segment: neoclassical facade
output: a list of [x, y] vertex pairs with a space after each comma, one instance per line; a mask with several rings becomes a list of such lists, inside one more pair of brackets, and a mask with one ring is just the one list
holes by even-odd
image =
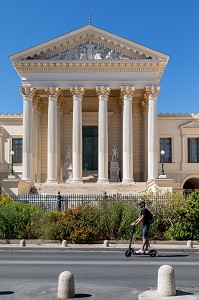
[[[167, 55], [137, 44], [95, 27], [88, 25], [65, 35], [14, 55], [10, 57], [13, 65], [20, 76], [22, 84], [20, 89], [23, 100], [23, 117], [22, 152], [21, 174], [18, 175], [23, 181], [46, 184], [63, 183], [70, 185], [91, 182], [95, 185], [108, 184], [112, 178], [112, 159], [111, 154], [113, 148], [117, 149], [117, 169], [119, 173], [118, 185], [131, 185], [137, 182], [149, 182], [159, 177], [161, 165], [160, 156], [160, 147], [164, 147], [167, 156], [173, 145], [172, 139], [169, 131], [162, 134], [168, 127], [161, 127], [162, 119], [157, 116], [157, 102], [160, 89], [160, 80], [169, 59]], [[174, 175], [173, 162], [169, 162], [171, 166], [170, 178]], [[0, 133], [4, 130], [2, 121], [0, 123]], [[180, 164], [186, 163], [186, 157], [184, 153], [183, 160]], [[181, 131], [187, 133], [186, 124]], [[198, 119], [194, 124], [198, 126]]]

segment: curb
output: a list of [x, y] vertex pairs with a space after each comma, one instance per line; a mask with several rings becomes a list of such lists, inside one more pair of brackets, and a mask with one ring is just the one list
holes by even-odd
[[[45, 251], [43, 250], [60, 251], [92, 251], [117, 252], [125, 251], [129, 248], [127, 247], [104, 247], [94, 246], [94, 248], [91, 244], [91, 247], [71, 246], [62, 247], [61, 245], [59, 246], [50, 245], [44, 246], [34, 245], [30, 246], [27, 244], [28, 245], [22, 247], [19, 245], [13, 245], [13, 246], [9, 244], [8, 246], [0, 246], [0, 251], [13, 250], [20, 250], [18, 251], [30, 250]], [[161, 248], [157, 249], [157, 257], [161, 256], [161, 252], [168, 252], [166, 253], [173, 252], [192, 253], [194, 253], [199, 252], [199, 248], [184, 249], [186, 248], [177, 248], [177, 250], [174, 246], [174, 248]]]
[[175, 291], [177, 292], [176, 296], [170, 296], [164, 297], [159, 295], [157, 291], [158, 290], [151, 290], [142, 293], [138, 295], [138, 300], [167, 300], [176, 298], [174, 299], [177, 300], [199, 300], [199, 295], [195, 295], [187, 293], [183, 293], [182, 291]]

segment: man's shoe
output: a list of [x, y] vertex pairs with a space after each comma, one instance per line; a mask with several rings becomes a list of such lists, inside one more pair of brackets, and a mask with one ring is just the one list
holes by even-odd
[[150, 251], [146, 250], [145, 249], [144, 254], [149, 254], [149, 252]]
[[141, 250], [136, 251], [136, 254], [144, 254], [144, 251], [140, 249]]

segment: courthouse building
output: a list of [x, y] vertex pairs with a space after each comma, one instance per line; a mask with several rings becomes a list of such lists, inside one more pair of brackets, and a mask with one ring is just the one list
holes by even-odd
[[[16, 181], [34, 184], [40, 192], [50, 192], [57, 191], [56, 185], [60, 185], [63, 192], [73, 191], [77, 192], [83, 190], [88, 192], [108, 189], [112, 186], [115, 192], [136, 191], [137, 187], [144, 189], [151, 184], [157, 186], [171, 187], [179, 191], [194, 189], [199, 187], [199, 114], [157, 114], [157, 104], [161, 78], [168, 62], [169, 56], [89, 25], [14, 55], [10, 57], [13, 65], [22, 80], [20, 89], [23, 100], [23, 114], [0, 115], [0, 168], [2, 185]], [[16, 179], [9, 176], [12, 165]]]

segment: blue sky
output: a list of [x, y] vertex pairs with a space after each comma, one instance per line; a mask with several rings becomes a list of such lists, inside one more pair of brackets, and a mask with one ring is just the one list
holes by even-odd
[[[144, 0], [140, 1], [128, 0], [119, 1], [111, 0], [91, 0], [91, 13], [92, 25], [132, 41], [155, 50], [169, 55], [170, 59], [160, 83], [161, 89], [158, 99], [158, 112], [193, 113], [199, 113], [199, 107], [198, 102], [199, 98], [198, 88], [199, 84], [199, 0], [168, 0], [164, 1], [160, 0]], [[22, 98], [18, 88], [21, 84], [20, 79], [10, 61], [9, 56], [37, 45], [49, 40], [65, 34], [88, 24], [89, 18], [89, 0], [59, 0], [55, 1], [49, 0], [2, 0], [0, 6], [0, 113], [22, 113]]]

